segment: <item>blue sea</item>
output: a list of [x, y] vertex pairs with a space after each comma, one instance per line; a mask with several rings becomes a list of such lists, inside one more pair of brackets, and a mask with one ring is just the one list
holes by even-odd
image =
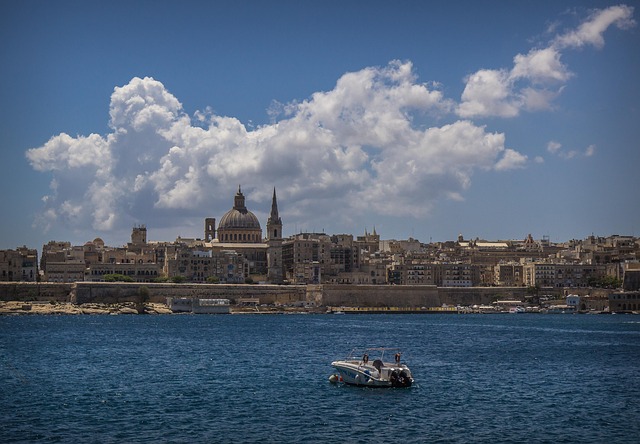
[[[0, 442], [129, 443], [373, 442], [512, 443], [640, 443], [640, 317], [631, 315], [446, 315], [288, 315], [0, 316]], [[361, 388], [328, 383], [332, 360], [343, 357], [356, 346], [400, 346], [417, 382], [412, 388], [384, 389]]]

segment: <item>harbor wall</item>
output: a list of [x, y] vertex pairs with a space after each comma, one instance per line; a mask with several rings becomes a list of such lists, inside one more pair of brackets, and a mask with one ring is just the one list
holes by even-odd
[[515, 300], [524, 301], [528, 290], [524, 287], [465, 287], [461, 288], [457, 287], [440, 287], [438, 290], [440, 297], [441, 304], [452, 305], [470, 306], [477, 305], [488, 305], [497, 300]]
[[65, 302], [70, 302], [70, 296], [72, 288], [74, 284], [70, 283], [58, 283], [16, 282], [0, 282], [0, 300], [5, 301], [42, 301]]
[[332, 306], [390, 307], [432, 307], [441, 306], [439, 291], [436, 286], [390, 286], [368, 285], [322, 285], [322, 303], [319, 305]]
[[[79, 303], [96, 303], [149, 302], [166, 303], [166, 297], [226, 298], [237, 304], [240, 299], [259, 299], [261, 304], [292, 304], [304, 301], [316, 306], [408, 307], [438, 307], [443, 305], [485, 305], [497, 300], [524, 300], [527, 295], [527, 289], [523, 287], [475, 287], [461, 288], [426, 286], [369, 285], [340, 285], [334, 284], [312, 285], [253, 285], [146, 283], [115, 283], [97, 282], [52, 283], [0, 282], [0, 301], [50, 301]], [[556, 293], [558, 297], [563, 297], [564, 293], [593, 294], [600, 291], [593, 289], [542, 289], [541, 294]]]
[[71, 302], [80, 304], [97, 302], [106, 303], [135, 302], [141, 301], [150, 302], [165, 303], [168, 297], [189, 297], [219, 299], [217, 298], [229, 299], [235, 304], [239, 299], [248, 298], [254, 299], [258, 298], [262, 304], [273, 304], [277, 303], [286, 304], [304, 300], [306, 296], [306, 288], [302, 286], [254, 285], [196, 284], [141, 283], [111, 283], [77, 282], [70, 297]]

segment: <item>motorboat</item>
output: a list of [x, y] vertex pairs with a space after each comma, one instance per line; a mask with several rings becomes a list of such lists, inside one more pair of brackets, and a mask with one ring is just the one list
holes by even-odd
[[[359, 354], [357, 350], [353, 350], [346, 359], [333, 361], [331, 364], [338, 372], [331, 375], [329, 381], [335, 383], [341, 382], [351, 385], [373, 387], [410, 387], [414, 381], [410, 369], [401, 361], [402, 355], [399, 349], [393, 348], [365, 348]], [[389, 355], [394, 361], [385, 360]]]
[[171, 297], [167, 299], [167, 304], [173, 312], [189, 312], [197, 314], [226, 314], [230, 313], [230, 299], [221, 299], [187, 298], [171, 298]]

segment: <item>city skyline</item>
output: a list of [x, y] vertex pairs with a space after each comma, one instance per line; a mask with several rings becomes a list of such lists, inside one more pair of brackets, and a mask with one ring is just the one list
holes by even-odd
[[591, 235], [639, 235], [640, 212], [632, 193], [640, 187], [636, 167], [640, 162], [638, 117], [640, 61], [637, 13], [632, 6], [610, 2], [548, 2], [529, 4], [457, 2], [451, 5], [432, 5], [427, 2], [371, 2], [365, 11], [358, 2], [245, 2], [239, 5], [220, 2], [50, 3], [28, 1], [2, 3], [0, 56], [6, 69], [0, 78], [3, 205], [0, 250], [25, 245], [38, 248], [52, 239], [80, 244], [99, 236], [112, 246], [126, 242], [132, 225], [146, 224], [153, 240], [173, 241], [177, 236], [202, 238], [204, 217], [221, 217], [230, 207], [239, 184], [264, 229], [269, 214], [272, 190], [276, 187], [284, 237], [303, 231], [358, 235], [375, 227], [382, 239], [454, 240], [460, 232], [467, 238], [522, 239], [528, 234], [558, 242]]

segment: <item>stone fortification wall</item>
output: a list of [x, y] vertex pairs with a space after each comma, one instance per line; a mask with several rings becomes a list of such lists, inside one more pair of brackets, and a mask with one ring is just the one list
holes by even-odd
[[71, 289], [73, 284], [67, 283], [51, 283], [21, 282], [0, 282], [0, 300], [5, 301], [46, 301], [69, 302]]
[[322, 285], [322, 305], [329, 306], [351, 306], [374, 307], [433, 307], [442, 305], [441, 304], [437, 286], [395, 286], [363, 285]]
[[147, 302], [165, 303], [167, 297], [182, 297], [219, 298], [230, 299], [232, 303], [236, 303], [239, 298], [259, 298], [261, 303], [269, 304], [278, 303], [284, 304], [304, 300], [306, 296], [306, 290], [304, 286], [252, 285], [195, 284], [141, 283], [113, 283], [77, 282], [71, 295], [71, 302], [80, 304], [85, 303], [109, 303], [132, 302], [140, 301], [141, 296], [148, 292]]
[[528, 290], [524, 287], [468, 287], [464, 288], [448, 287], [440, 287], [438, 290], [442, 304], [467, 306], [480, 305], [488, 305], [497, 300], [517, 300], [524, 301]]
[[[527, 289], [523, 287], [501, 287], [439, 288], [432, 286], [345, 285], [239, 285], [209, 284], [132, 283], [102, 283], [96, 282], [56, 283], [0, 282], [0, 301], [49, 301], [83, 303], [106, 303], [139, 302], [144, 294], [148, 294], [146, 302], [166, 303], [166, 297], [226, 298], [235, 303], [241, 298], [258, 298], [262, 304], [290, 304], [300, 301], [312, 302], [317, 306], [407, 307], [436, 307], [445, 305], [478, 305], [489, 304], [496, 300], [524, 300], [527, 295]], [[588, 294], [594, 297], [606, 297], [610, 290], [585, 289], [545, 289], [540, 289], [540, 294], [556, 294], [561, 299], [564, 292], [583, 295]]]

